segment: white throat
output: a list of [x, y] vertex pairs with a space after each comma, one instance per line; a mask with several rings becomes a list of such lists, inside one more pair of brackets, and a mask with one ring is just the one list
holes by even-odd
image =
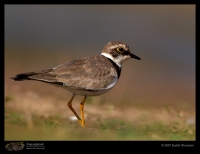
[[121, 59], [117, 59], [113, 58], [110, 54], [105, 53], [101, 53], [101, 55], [105, 56], [105, 57], [110, 59], [115, 63], [121, 68], [122, 64], [122, 63]]

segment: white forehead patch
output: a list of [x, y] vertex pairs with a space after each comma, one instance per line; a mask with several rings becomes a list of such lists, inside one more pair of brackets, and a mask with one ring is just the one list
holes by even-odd
[[110, 49], [113, 49], [119, 47], [124, 47], [125, 49], [126, 45], [122, 44], [117, 44], [110, 47]]

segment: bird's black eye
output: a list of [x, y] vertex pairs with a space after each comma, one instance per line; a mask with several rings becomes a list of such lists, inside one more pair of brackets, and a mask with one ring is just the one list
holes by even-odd
[[117, 51], [121, 53], [122, 52], [124, 52], [124, 49], [122, 47], [118, 47], [120, 48], [117, 48]]

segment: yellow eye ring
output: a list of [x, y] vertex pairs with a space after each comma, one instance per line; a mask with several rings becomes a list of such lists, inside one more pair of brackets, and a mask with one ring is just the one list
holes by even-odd
[[119, 47], [118, 46], [117, 51], [121, 53], [122, 52], [125, 50], [121, 47]]

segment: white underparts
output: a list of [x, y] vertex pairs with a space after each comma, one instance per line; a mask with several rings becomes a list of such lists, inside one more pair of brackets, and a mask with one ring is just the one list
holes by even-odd
[[117, 75], [114, 79], [113, 77], [112, 83], [111, 81], [110, 83], [106, 88], [102, 88], [102, 90], [106, 89], [110, 89], [115, 85], [118, 80], [118, 79]]

